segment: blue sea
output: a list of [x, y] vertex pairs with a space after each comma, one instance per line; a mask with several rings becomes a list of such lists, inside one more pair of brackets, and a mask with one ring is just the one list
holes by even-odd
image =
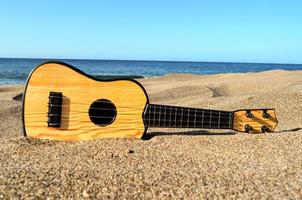
[[[172, 73], [208, 74], [230, 73], [251, 72], [256, 72], [279, 69], [290, 70], [302, 70], [302, 64], [281, 64], [259, 63], [242, 63], [220, 62], [192, 62], [158, 61], [146, 61], [124, 60], [93, 60], [71, 59], [55, 59], [72, 65], [89, 74], [101, 78], [120, 77], [118, 76], [135, 78], [142, 77], [147, 77], [160, 76]], [[48, 59], [0, 58], [0, 84], [24, 84], [30, 71], [43, 62], [51, 61]]]

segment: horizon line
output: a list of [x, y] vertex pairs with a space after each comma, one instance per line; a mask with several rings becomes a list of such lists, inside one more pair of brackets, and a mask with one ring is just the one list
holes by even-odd
[[105, 59], [87, 58], [41, 58], [35, 57], [37, 58], [29, 57], [0, 57], [0, 59], [34, 59], [53, 60], [82, 60], [101, 61], [128, 61], [147, 62], [182, 62], [201, 63], [230, 63], [249, 64], [270, 64], [283, 65], [281, 64], [288, 65], [302, 65], [302, 63], [290, 63], [272, 62], [246, 62], [238, 61], [240, 62], [228, 61], [193, 61], [173, 60], [151, 60], [145, 59], [147, 60], [141, 59], [136, 60], [134, 59]]

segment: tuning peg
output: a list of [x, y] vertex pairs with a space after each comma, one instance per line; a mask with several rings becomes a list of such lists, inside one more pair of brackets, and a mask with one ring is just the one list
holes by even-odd
[[263, 133], [268, 132], [271, 130], [266, 126], [264, 124], [261, 128], [261, 130]]
[[247, 132], [247, 133], [252, 131], [254, 129], [248, 124], [246, 124], [245, 127], [245, 132]]
[[249, 118], [253, 118], [254, 116], [251, 111], [252, 110], [247, 110], [246, 112], [246, 116]]
[[270, 118], [271, 116], [268, 112], [267, 114], [267, 110], [263, 110], [263, 113], [262, 114], [263, 118]]

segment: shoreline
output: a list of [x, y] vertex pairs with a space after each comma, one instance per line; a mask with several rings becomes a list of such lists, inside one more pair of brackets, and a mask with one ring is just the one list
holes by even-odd
[[[202, 74], [184, 73], [170, 73], [163, 75], [154, 76], [150, 76], [126, 75], [91, 75], [93, 76], [100, 79], [101, 80], [128, 79], [134, 79], [138, 80], [143, 79], [157, 78], [169, 76], [179, 76], [183, 75], [196, 76], [209, 76], [214, 75], [212, 76], [219, 75], [235, 75], [252, 74], [271, 73], [290, 72], [294, 71], [298, 72], [302, 72], [302, 70], [292, 70], [278, 69], [275, 69], [271, 70], [258, 71], [244, 72], [239, 72], [219, 73], [206, 73]], [[0, 80], [0, 87], [12, 86], [20, 86], [25, 85], [27, 77], [26, 78], [24, 81], [24, 83], [14, 83], [14, 81], [10, 82], [12, 83], [8, 83], [2, 84], [1, 81], [1, 77]]]

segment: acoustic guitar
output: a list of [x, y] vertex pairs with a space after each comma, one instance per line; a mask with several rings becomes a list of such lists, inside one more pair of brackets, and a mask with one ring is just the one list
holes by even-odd
[[44, 139], [74, 141], [113, 137], [141, 138], [145, 136], [148, 127], [177, 128], [220, 129], [230, 129], [241, 132], [257, 133], [268, 132], [273, 132], [277, 124], [277, 121], [274, 109], [251, 109], [231, 111], [225, 111], [151, 104], [145, 89], [140, 83], [135, 80], [128, 79], [108, 80], [99, 80], [67, 64], [60, 62], [47, 62], [35, 68], [30, 74], [27, 81], [23, 98], [23, 123], [25, 136]]

